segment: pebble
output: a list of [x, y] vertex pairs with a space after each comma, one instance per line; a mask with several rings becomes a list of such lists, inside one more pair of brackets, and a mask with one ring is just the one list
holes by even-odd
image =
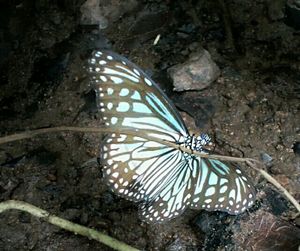
[[197, 90], [201, 90], [207, 87], [219, 77], [220, 73], [220, 69], [212, 59], [208, 51], [203, 49], [199, 52], [191, 54], [189, 59], [185, 63], [174, 66], [168, 69], [168, 73], [173, 81], [174, 89], [176, 91]]

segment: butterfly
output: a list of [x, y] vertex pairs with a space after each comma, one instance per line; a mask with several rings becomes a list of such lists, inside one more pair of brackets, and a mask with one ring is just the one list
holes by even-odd
[[88, 73], [95, 91], [98, 109], [102, 115], [105, 125], [114, 131], [107, 134], [101, 145], [100, 156], [104, 179], [112, 191], [124, 198], [139, 203], [139, 215], [142, 220], [149, 223], [159, 223], [167, 221], [178, 216], [184, 212], [186, 208], [203, 209], [210, 211], [223, 211], [233, 215], [239, 214], [251, 207], [255, 200], [255, 189], [249, 180], [239, 167], [228, 162], [201, 157], [181, 151], [180, 149], [157, 142], [156, 140], [171, 142], [179, 146], [186, 147], [194, 151], [205, 152], [204, 147], [209, 141], [209, 137], [205, 133], [197, 137], [189, 134], [187, 127], [173, 104], [154, 81], [149, 78], [141, 69], [124, 57], [110, 51], [100, 50], [93, 52], [88, 62]]

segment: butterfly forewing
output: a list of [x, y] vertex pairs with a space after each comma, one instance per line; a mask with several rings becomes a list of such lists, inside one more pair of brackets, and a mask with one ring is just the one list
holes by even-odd
[[96, 93], [98, 107], [103, 115], [106, 125], [112, 128], [137, 131], [147, 134], [149, 136], [174, 142], [178, 142], [182, 137], [187, 135], [187, 130], [179, 114], [169, 100], [153, 81], [139, 68], [130, 62], [125, 58], [112, 52], [100, 51], [93, 53], [92, 57], [89, 61], [89, 71], [92, 76], [94, 86]]
[[123, 57], [109, 51], [95, 51], [89, 61], [89, 73], [96, 92], [97, 104], [102, 114], [106, 126], [114, 129], [116, 133], [109, 133], [105, 138], [101, 147], [100, 156], [103, 167], [103, 175], [110, 188], [116, 193], [125, 198], [133, 201], [140, 202], [139, 214], [142, 220], [149, 222], [162, 222], [174, 218], [180, 214], [188, 207], [224, 211], [234, 215], [243, 212], [253, 204], [255, 197], [255, 192], [253, 187], [246, 177], [238, 167], [226, 162], [204, 158], [185, 153], [176, 148], [170, 147], [155, 141], [155, 139], [168, 141], [181, 145], [185, 145], [186, 139], [190, 137], [185, 125], [179, 114], [170, 101], [160, 89], [143, 71]]

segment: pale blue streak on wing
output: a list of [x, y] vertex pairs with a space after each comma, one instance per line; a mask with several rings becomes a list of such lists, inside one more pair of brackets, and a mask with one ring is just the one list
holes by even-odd
[[146, 97], [147, 102], [154, 108], [157, 113], [158, 113], [163, 117], [167, 119], [172, 126], [176, 128], [176, 131], [178, 131], [184, 136], [186, 136], [186, 133], [185, 126], [184, 126], [171, 114], [169, 110], [160, 100], [154, 93], [148, 93]]
[[186, 208], [190, 204], [191, 190], [191, 185], [195, 176], [196, 176], [197, 170], [188, 168], [188, 164], [184, 158], [174, 167], [174, 173], [167, 179], [165, 179], [165, 185], [158, 195], [151, 200], [143, 204], [140, 209], [140, 216], [144, 221], [149, 222], [161, 222], [169, 220], [181, 214]]
[[229, 170], [230, 170], [224, 163], [218, 160], [209, 159], [208, 161], [210, 161], [210, 162], [213, 166], [216, 171], [222, 175], [224, 175], [229, 174]]

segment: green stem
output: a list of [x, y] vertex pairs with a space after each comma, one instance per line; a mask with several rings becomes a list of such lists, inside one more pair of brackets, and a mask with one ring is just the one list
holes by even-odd
[[25, 202], [14, 200], [8, 200], [0, 203], [0, 213], [8, 210], [15, 209], [23, 211], [42, 219], [54, 225], [64, 229], [89, 238], [95, 240], [104, 244], [116, 250], [123, 251], [138, 251], [138, 249], [132, 247], [109, 236], [92, 229], [85, 227], [67, 220], [58, 217], [50, 214], [50, 213], [44, 210]]

